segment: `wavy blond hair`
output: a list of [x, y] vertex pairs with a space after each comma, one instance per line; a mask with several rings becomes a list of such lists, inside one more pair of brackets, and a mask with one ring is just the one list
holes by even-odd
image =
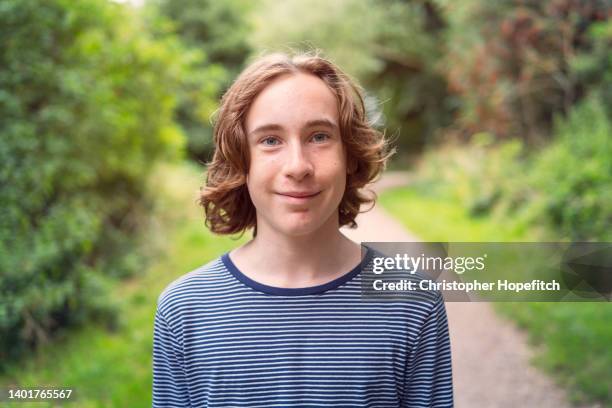
[[348, 225], [352, 228], [356, 227], [355, 219], [362, 204], [374, 203], [377, 196], [373, 193], [368, 196], [358, 190], [377, 178], [384, 169], [387, 161], [393, 152], [383, 134], [375, 129], [368, 123], [361, 89], [350, 78], [331, 62], [317, 55], [303, 53], [291, 55], [276, 53], [261, 57], [246, 68], [238, 77], [222, 98], [215, 121], [213, 138], [215, 149], [212, 160], [208, 165], [206, 183], [200, 190], [198, 202], [204, 209], [207, 225], [214, 233], [229, 234], [241, 233], [250, 228], [256, 229], [256, 211], [247, 190], [246, 179], [249, 169], [249, 151], [245, 129], [245, 121], [250, 106], [261, 91], [273, 81], [283, 75], [305, 73], [318, 77], [328, 86], [335, 96], [338, 104], [341, 137], [347, 153], [347, 178], [346, 189], [338, 208], [340, 226]]

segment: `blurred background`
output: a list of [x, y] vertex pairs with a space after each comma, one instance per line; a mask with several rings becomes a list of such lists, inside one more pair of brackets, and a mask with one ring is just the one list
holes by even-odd
[[[212, 149], [212, 119], [220, 97], [244, 65], [263, 52], [318, 49], [362, 84], [371, 121], [391, 138], [398, 150], [389, 168], [406, 176], [406, 183], [381, 193], [380, 205], [404, 228], [426, 241], [612, 241], [612, 3], [608, 0], [335, 0], [289, 1], [205, 0], [0, 0], [0, 387], [72, 387], [82, 407], [150, 407], [153, 316], [158, 294], [170, 282], [249, 238], [212, 236], [195, 202]], [[523, 331], [537, 356], [531, 362], [567, 392], [568, 403], [612, 406], [612, 309], [609, 303], [525, 303], [496, 305], [496, 313]]]

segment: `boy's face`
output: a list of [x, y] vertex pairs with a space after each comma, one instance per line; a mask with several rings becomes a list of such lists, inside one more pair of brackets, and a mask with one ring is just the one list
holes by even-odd
[[339, 128], [338, 107], [333, 93], [321, 79], [309, 74], [299, 73], [279, 77], [265, 88], [253, 102], [248, 112], [245, 124], [250, 154], [250, 166], [247, 178], [247, 186], [252, 201], [256, 209], [258, 232], [267, 227], [290, 236], [304, 235], [330, 225], [338, 226], [338, 208], [346, 188], [346, 157]]

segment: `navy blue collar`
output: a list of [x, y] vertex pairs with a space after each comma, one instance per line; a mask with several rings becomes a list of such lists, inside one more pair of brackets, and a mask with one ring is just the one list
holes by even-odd
[[369, 247], [366, 247], [366, 252], [361, 261], [357, 266], [347, 273], [329, 282], [319, 285], [300, 288], [284, 288], [271, 286], [260, 283], [250, 278], [241, 272], [235, 265], [229, 256], [229, 252], [222, 255], [221, 259], [224, 265], [234, 277], [244, 284], [257, 291], [272, 295], [287, 296], [296, 296], [320, 294], [338, 287], [349, 281], [359, 274], [363, 267], [371, 257], [373, 252]]

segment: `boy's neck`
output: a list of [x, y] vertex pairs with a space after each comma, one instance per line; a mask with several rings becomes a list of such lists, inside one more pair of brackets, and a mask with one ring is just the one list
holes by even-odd
[[343, 275], [359, 264], [361, 257], [361, 246], [342, 235], [337, 221], [328, 223], [312, 234], [297, 236], [288, 236], [272, 229], [263, 228], [258, 230], [256, 237], [246, 244], [230, 253], [231, 258], [241, 272], [257, 282], [271, 286], [282, 287], [303, 287], [314, 286], [326, 283]]

